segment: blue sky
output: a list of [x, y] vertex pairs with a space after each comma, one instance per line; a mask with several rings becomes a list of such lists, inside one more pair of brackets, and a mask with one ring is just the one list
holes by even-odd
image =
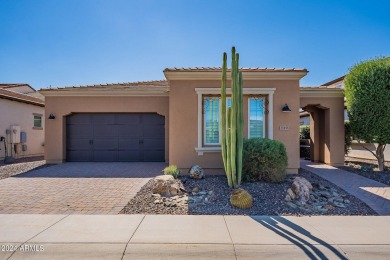
[[357, 62], [379, 56], [390, 56], [390, 20], [388, 13], [390, 1], [298, 0], [241, 1], [183, 0], [142, 0], [138, 1], [124, 0], [0, 0], [0, 83], [27, 83], [38, 89], [50, 86], [62, 86], [164, 79], [163, 68], [171, 67], [221, 66], [223, 51], [229, 51], [234, 44], [241, 55], [241, 67], [305, 67], [311, 72], [301, 81], [301, 85], [319, 85], [345, 74], [351, 66]]

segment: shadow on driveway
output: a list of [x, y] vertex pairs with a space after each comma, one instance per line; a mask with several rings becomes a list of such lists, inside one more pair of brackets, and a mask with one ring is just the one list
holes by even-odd
[[162, 170], [168, 165], [162, 162], [126, 162], [122, 163], [118, 162], [109, 163], [93, 162], [87, 162], [79, 163], [73, 162], [71, 163], [66, 163], [49, 166], [51, 167], [42, 166], [22, 174], [20, 174], [12, 177], [17, 178], [151, 178], [162, 174]]

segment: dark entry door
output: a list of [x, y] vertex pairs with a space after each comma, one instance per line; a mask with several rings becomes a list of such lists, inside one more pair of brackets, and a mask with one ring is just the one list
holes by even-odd
[[156, 162], [165, 161], [165, 118], [160, 115], [152, 113], [106, 113], [102, 114], [94, 113], [76, 113], [67, 117], [66, 132], [67, 130], [67, 161], [74, 162], [137, 162], [141, 161], [150, 162]]

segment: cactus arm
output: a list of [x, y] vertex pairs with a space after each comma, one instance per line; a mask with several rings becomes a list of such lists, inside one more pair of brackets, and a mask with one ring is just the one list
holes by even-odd
[[243, 147], [243, 123], [244, 125], [243, 118], [243, 96], [242, 98], [243, 87], [242, 72], [240, 72], [239, 75], [239, 96], [239, 104], [238, 108], [239, 108], [238, 114], [239, 120], [238, 118], [238, 122], [237, 143], [237, 181], [238, 187], [241, 183], [242, 175]]
[[236, 158], [237, 158], [236, 148], [237, 126], [237, 86], [237, 56], [235, 52], [235, 48], [233, 46], [232, 51], [232, 67], [231, 80], [232, 102], [231, 125], [231, 142], [230, 146], [231, 152], [231, 167], [233, 187], [236, 188], [237, 184]]
[[231, 151], [230, 147], [231, 133], [231, 127], [230, 129], [231, 123], [231, 109], [229, 106], [227, 113], [227, 136], [226, 140], [227, 152], [227, 164], [226, 173], [228, 180], [228, 185], [229, 187], [233, 187], [232, 173], [231, 168]]
[[227, 167], [227, 158], [226, 137], [226, 129], [227, 131], [226, 122], [226, 84], [227, 64], [227, 54], [225, 53], [224, 52], [223, 57], [222, 76], [221, 97], [221, 108], [220, 112], [221, 116], [221, 145], [222, 153], [224, 168], [226, 171]]

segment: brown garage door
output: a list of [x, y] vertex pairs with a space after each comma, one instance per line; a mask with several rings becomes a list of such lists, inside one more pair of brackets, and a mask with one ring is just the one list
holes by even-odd
[[66, 127], [67, 144], [66, 157], [68, 162], [137, 162], [141, 161], [150, 162], [161, 162], [165, 161], [165, 120], [164, 116], [152, 113], [105, 113], [101, 114], [95, 113], [78, 113], [67, 116]]

